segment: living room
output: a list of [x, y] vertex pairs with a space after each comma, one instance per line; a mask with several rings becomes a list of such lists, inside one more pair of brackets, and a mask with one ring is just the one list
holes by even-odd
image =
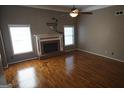
[[124, 20], [124, 5], [0, 5], [0, 49], [1, 59], [0, 63], [1, 71], [1, 87], [27, 88], [81, 88], [111, 88], [124, 87], [124, 55], [124, 47], [123, 40], [124, 28], [123, 24]]

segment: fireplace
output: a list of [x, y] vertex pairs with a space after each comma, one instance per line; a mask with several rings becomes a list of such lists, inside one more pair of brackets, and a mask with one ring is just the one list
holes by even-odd
[[60, 50], [60, 41], [58, 40], [51, 40], [53, 41], [41, 42], [41, 48], [42, 54], [46, 54], [55, 52], [59, 52]]
[[51, 55], [53, 56], [54, 54], [61, 53], [63, 50], [63, 35], [59, 34], [53, 34], [55, 35], [51, 34], [43, 34], [41, 35], [35, 35], [36, 43], [37, 50], [37, 54], [39, 58], [46, 56]]

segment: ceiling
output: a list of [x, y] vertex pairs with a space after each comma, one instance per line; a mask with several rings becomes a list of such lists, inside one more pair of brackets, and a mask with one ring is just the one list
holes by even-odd
[[[51, 10], [63, 12], [69, 12], [69, 10], [74, 6], [72, 5], [27, 5], [25, 6], [35, 8], [44, 9]], [[109, 7], [112, 5], [75, 5], [75, 7], [79, 9], [79, 10], [84, 12], [85, 10], [85, 12], [88, 11], [86, 12], [91, 11], [103, 8]]]

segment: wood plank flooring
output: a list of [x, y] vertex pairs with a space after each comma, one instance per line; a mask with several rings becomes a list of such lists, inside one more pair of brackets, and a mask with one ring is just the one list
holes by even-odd
[[27, 61], [11, 65], [9, 65], [9, 68], [4, 71], [5, 76], [8, 83], [13, 85], [13, 87], [22, 87], [20, 88], [26, 87], [30, 87], [43, 88], [41, 87], [50, 88], [84, 88], [88, 87], [92, 88], [97, 87], [111, 87], [109, 88], [118, 87], [124, 87], [124, 64], [123, 62], [119, 62], [105, 58], [90, 54], [84, 52], [74, 51], [75, 52], [68, 53], [64, 55], [53, 57], [47, 59], [39, 60], [35, 60]]

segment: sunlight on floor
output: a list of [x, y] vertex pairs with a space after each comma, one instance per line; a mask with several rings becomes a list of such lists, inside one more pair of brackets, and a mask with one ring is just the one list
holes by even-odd
[[73, 73], [74, 65], [74, 57], [72, 56], [68, 57], [67, 56], [65, 63], [66, 61], [66, 71], [68, 75], [71, 75], [72, 71]]
[[28, 68], [27, 68], [20, 71], [18, 71], [18, 77], [19, 87], [35, 87], [37, 83], [35, 71], [36, 70], [32, 67]]

